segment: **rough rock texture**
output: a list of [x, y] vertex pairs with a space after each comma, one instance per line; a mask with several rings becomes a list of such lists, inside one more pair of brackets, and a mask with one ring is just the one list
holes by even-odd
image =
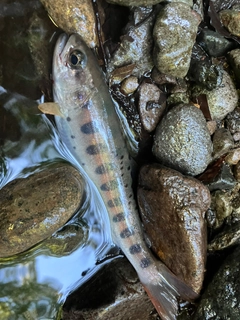
[[[154, 84], [145, 83], [140, 86], [139, 95], [139, 112], [142, 123], [143, 126], [146, 131], [150, 132], [154, 130], [155, 129], [158, 122], [165, 109], [166, 105], [166, 97], [164, 93]], [[160, 101], [162, 96], [163, 97], [162, 102]]]
[[165, 0], [106, 0], [107, 2], [118, 5], [127, 6], [147, 6], [154, 5], [163, 1]]
[[56, 24], [67, 33], [79, 33], [82, 37], [89, 47], [93, 47], [97, 46], [98, 42], [97, 37], [95, 15], [93, 5], [91, 0], [80, 0], [82, 1], [74, 0], [57, 0], [59, 1], [51, 0], [40, 0], [45, 7], [48, 13]]
[[63, 308], [63, 320], [73, 319], [73, 312], [76, 317], [74, 319], [89, 320], [121, 320], [125, 319], [140, 320], [157, 320], [158, 318], [157, 314], [150, 300], [144, 290], [135, 271], [126, 258], [122, 259], [118, 259], [107, 265], [86, 283], [75, 292], [69, 296]]
[[212, 145], [210, 134], [204, 117], [201, 111], [193, 105], [183, 104], [173, 108], [163, 117], [156, 130], [155, 139], [153, 147], [153, 152], [157, 159], [164, 164], [177, 170], [185, 174], [196, 175], [202, 173], [210, 162], [211, 161]]
[[178, 3], [169, 3], [160, 11], [157, 17], [153, 32], [154, 44], [153, 56], [155, 65], [161, 73], [165, 73], [177, 77], [183, 78], [189, 70], [192, 50], [195, 40], [198, 26], [200, 19], [199, 15], [186, 4], [180, 2]]
[[208, 286], [202, 297], [199, 305], [193, 320], [213, 319], [216, 320], [229, 320], [240, 319], [240, 279], [239, 275], [240, 271], [240, 246], [238, 246], [232, 254], [228, 256], [218, 271], [213, 278], [211, 282]]
[[193, 96], [197, 96], [205, 93], [210, 113], [212, 120], [222, 120], [231, 112], [236, 108], [238, 101], [238, 93], [234, 84], [231, 78], [228, 73], [223, 69], [219, 75], [219, 78], [217, 87], [210, 91], [196, 86], [193, 90]]
[[50, 236], [67, 222], [71, 218], [78, 208], [81, 202], [83, 190], [83, 182], [81, 177], [76, 169], [67, 165], [55, 167], [51, 166], [48, 169], [32, 175], [27, 178], [14, 180], [0, 190], [0, 218], [1, 222], [0, 231], [1, 235], [0, 240], [0, 257], [5, 257], [17, 254], [26, 250]]
[[223, 25], [227, 28], [230, 33], [239, 37], [240, 37], [240, 11], [234, 10], [223, 10], [219, 12], [220, 19]]
[[206, 254], [206, 226], [204, 218], [205, 212], [210, 205], [210, 194], [207, 188], [200, 182], [193, 178], [184, 176], [180, 173], [176, 171], [157, 164], [143, 166], [140, 171], [138, 193], [138, 201], [143, 223], [147, 236], [152, 244], [152, 248], [164, 263], [178, 276], [193, 288], [198, 293], [201, 289], [204, 273]]

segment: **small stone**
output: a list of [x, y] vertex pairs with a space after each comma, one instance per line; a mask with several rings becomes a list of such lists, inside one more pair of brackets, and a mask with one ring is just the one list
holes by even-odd
[[240, 49], [236, 49], [234, 50], [233, 50], [228, 53], [228, 57], [231, 65], [233, 69], [235, 74], [238, 81], [239, 83], [240, 81]]
[[240, 160], [240, 148], [237, 148], [229, 152], [225, 159], [225, 162], [229, 164], [230, 165], [236, 165]]
[[240, 133], [240, 108], [238, 107], [232, 111], [232, 112], [228, 114], [225, 120], [227, 128], [228, 128], [233, 135], [236, 134]]
[[171, 109], [163, 118], [157, 127], [154, 141], [153, 150], [154, 154], [160, 162], [185, 174], [198, 175], [204, 171], [212, 159], [211, 155], [212, 153], [212, 144], [210, 135], [206, 123], [206, 121], [201, 111], [193, 105], [186, 105], [182, 104]]
[[130, 76], [128, 77], [122, 81], [121, 85], [121, 89], [120, 89], [123, 94], [127, 95], [131, 94], [137, 89], [139, 84], [138, 83], [138, 78], [134, 76]]
[[220, 267], [203, 294], [196, 312], [192, 319], [194, 320], [213, 319], [218, 320], [229, 319], [240, 319], [240, 279], [239, 275], [240, 267], [240, 246], [237, 246], [232, 254], [227, 257], [224, 262]]
[[224, 69], [219, 76], [218, 86], [210, 91], [196, 85], [193, 90], [193, 96], [197, 97], [202, 94], [206, 95], [208, 105], [212, 121], [213, 120], [222, 120], [231, 112], [236, 108], [238, 101], [238, 94], [234, 84], [231, 78], [228, 73]]
[[239, 37], [240, 37], [240, 11], [228, 9], [229, 10], [223, 10], [219, 12], [219, 16], [222, 23], [228, 30], [230, 33]]
[[235, 179], [239, 182], [240, 180], [240, 162], [239, 162], [235, 165], [233, 170]]
[[230, 216], [233, 210], [231, 202], [231, 192], [229, 191], [218, 190], [212, 193], [211, 194], [211, 207], [214, 212], [215, 212], [216, 216], [216, 218], [214, 228], [219, 228], [227, 217]]
[[153, 131], [155, 129], [158, 122], [165, 109], [166, 105], [166, 97], [164, 93], [155, 85], [153, 84], [145, 83], [140, 86], [139, 95], [139, 112], [141, 120], [142, 123], [145, 130], [149, 132]]
[[185, 77], [189, 69], [190, 65], [192, 48], [195, 42], [198, 25], [200, 21], [200, 16], [187, 5], [181, 2], [176, 3], [170, 3], [164, 6], [164, 7], [159, 13], [156, 20], [153, 32], [154, 44], [153, 57], [155, 65], [161, 73], [166, 73], [166, 74], [181, 78]]
[[234, 147], [234, 142], [231, 134], [229, 130], [225, 128], [220, 128], [214, 133], [213, 138], [213, 158], [214, 160], [221, 157], [223, 155], [227, 153], [230, 149]]
[[212, 120], [211, 121], [207, 121], [207, 126], [210, 133], [211, 136], [216, 130], [217, 128], [217, 122]]
[[129, 6], [148, 6], [157, 4], [165, 0], [105, 0], [109, 3], [116, 4], [116, 5]]
[[207, 29], [203, 29], [200, 35], [200, 36], [199, 40], [201, 45], [210, 56], [217, 57], [225, 55], [232, 47], [233, 46], [232, 42], [227, 39], [226, 38], [215, 31]]
[[67, 165], [58, 165], [58, 167], [53, 165], [42, 171], [34, 174], [24, 179], [18, 179], [11, 182], [0, 190], [0, 211], [1, 225], [0, 230], [1, 234], [0, 241], [0, 257], [8, 257], [25, 251], [50, 236], [64, 225], [73, 215], [79, 207], [81, 202], [83, 191], [83, 181], [78, 171], [74, 168]]
[[180, 173], [176, 171], [157, 164], [143, 166], [140, 171], [138, 191], [137, 195], [144, 228], [151, 243], [154, 251], [165, 264], [179, 277], [192, 287], [194, 291], [199, 292], [201, 289], [204, 273], [206, 257], [206, 226], [204, 216], [206, 211], [210, 205], [210, 194], [207, 188], [200, 182], [193, 178], [184, 176]]
[[219, 172], [214, 179], [210, 182], [206, 183], [210, 191], [218, 190], [219, 189], [223, 189], [228, 190], [234, 188], [236, 181], [231, 170], [230, 166], [226, 164], [223, 164]]
[[238, 243], [240, 243], [240, 223], [237, 223], [232, 226], [226, 228], [220, 233], [215, 237], [211, 241], [208, 246], [208, 251], [210, 252], [222, 250], [230, 247], [237, 244]]

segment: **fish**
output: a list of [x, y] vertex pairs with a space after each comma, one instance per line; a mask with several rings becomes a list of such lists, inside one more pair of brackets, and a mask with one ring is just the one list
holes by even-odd
[[142, 227], [132, 188], [131, 167], [131, 159], [127, 147], [126, 139], [123, 133], [121, 121], [117, 113], [103, 74], [92, 51], [84, 42], [79, 34], [68, 35], [64, 33], [57, 40], [53, 56], [53, 67], [52, 74], [54, 103], [41, 106], [45, 113], [55, 114], [55, 120], [61, 138], [69, 150], [81, 166], [86, 174], [96, 187], [107, 209], [109, 217], [113, 242], [120, 248], [135, 269], [144, 288], [161, 318], [165, 320], [175, 320], [178, 310], [178, 297], [192, 301], [198, 296], [192, 289], [179, 279], [159, 260], [151, 252], [144, 241]]

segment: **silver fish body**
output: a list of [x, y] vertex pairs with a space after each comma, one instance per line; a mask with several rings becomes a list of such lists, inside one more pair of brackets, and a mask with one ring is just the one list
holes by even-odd
[[63, 33], [57, 41], [53, 59], [53, 85], [54, 99], [59, 106], [61, 117], [55, 116], [56, 122], [62, 139], [98, 190], [108, 211], [111, 227], [113, 241], [120, 247], [137, 272], [142, 283], [158, 312], [163, 319], [175, 319], [178, 306], [176, 297], [180, 295], [184, 298], [191, 299], [196, 297], [195, 293], [179, 280], [159, 261], [154, 258], [144, 242], [141, 226], [131, 184], [130, 158], [126, 146], [126, 142], [123, 136], [120, 120], [117, 115], [102, 73], [94, 55], [78, 35], [74, 34], [69, 37]]

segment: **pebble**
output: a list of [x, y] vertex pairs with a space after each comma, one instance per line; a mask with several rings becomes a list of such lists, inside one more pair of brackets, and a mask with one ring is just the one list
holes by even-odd
[[165, 0], [105, 0], [109, 3], [116, 4], [116, 5], [129, 6], [148, 6], [157, 4]]
[[177, 3], [170, 3], [164, 6], [164, 7], [159, 13], [156, 20], [153, 31], [154, 44], [153, 57], [155, 65], [161, 73], [166, 73], [166, 74], [181, 78], [185, 77], [189, 69], [190, 65], [192, 48], [195, 42], [198, 25], [200, 21], [200, 16], [195, 12], [186, 4], [181, 2]]
[[135, 92], [138, 87], [138, 78], [134, 76], [129, 76], [121, 82], [121, 87], [120, 89], [123, 94], [128, 95], [129, 95]]
[[229, 130], [225, 128], [220, 128], [216, 130], [213, 136], [213, 158], [214, 160], [221, 157], [221, 156], [225, 154], [231, 149], [234, 147], [234, 143], [233, 138]]
[[206, 183], [210, 191], [218, 190], [219, 189], [223, 189], [228, 190], [234, 188], [236, 181], [234, 177], [231, 169], [230, 166], [224, 163], [223, 164], [218, 173], [211, 181]]
[[160, 162], [181, 172], [184, 174], [197, 175], [204, 171], [212, 159], [211, 155], [212, 153], [212, 144], [210, 134], [206, 124], [206, 121], [201, 111], [193, 105], [182, 104], [171, 109], [163, 118], [157, 127], [153, 147], [153, 153]]
[[239, 37], [240, 37], [240, 12], [239, 10], [235, 10], [227, 9], [228, 10], [223, 10], [219, 12], [219, 16], [222, 23], [228, 30], [230, 33]]
[[211, 193], [211, 208], [212, 210], [215, 214], [215, 221], [214, 228], [216, 229], [220, 227], [228, 216], [230, 216], [233, 210], [232, 203], [231, 205], [231, 200], [232, 196], [231, 195], [231, 191], [218, 190], [216, 191]]
[[240, 49], [237, 49], [230, 51], [228, 54], [229, 61], [233, 69], [235, 75], [239, 83], [240, 81]]
[[208, 105], [212, 121], [213, 120], [222, 120], [231, 112], [236, 108], [238, 101], [238, 93], [232, 80], [228, 73], [223, 69], [219, 77], [219, 82], [218, 86], [210, 91], [199, 86], [195, 86], [193, 90], [193, 96], [198, 96], [202, 94], [206, 95]]
[[240, 319], [240, 279], [239, 275], [240, 271], [240, 246], [237, 246], [232, 254], [227, 257], [213, 278], [203, 294], [196, 312], [192, 319], [195, 320], [212, 319], [216, 320], [231, 319]]
[[226, 160], [224, 161], [230, 165], [236, 165], [240, 160], [240, 148], [237, 148], [233, 150], [228, 153], [225, 159]]
[[215, 31], [207, 29], [203, 29], [201, 33], [199, 38], [199, 42], [204, 49], [210, 56], [215, 57], [219, 57], [225, 55], [231, 49], [233, 45], [232, 42], [227, 39], [226, 38]]
[[235, 133], [240, 133], [240, 107], [236, 107], [232, 112], [228, 114], [225, 120], [226, 126], [230, 131], [232, 135], [237, 134]]
[[[140, 86], [139, 95], [139, 112], [141, 121], [144, 128], [147, 132], [152, 132], [156, 127], [160, 119], [160, 118], [164, 111], [166, 106], [166, 96], [155, 84], [145, 83]], [[162, 96], [163, 101], [161, 102], [160, 100]]]
[[143, 74], [150, 71], [153, 67], [152, 50], [152, 46], [153, 42], [152, 37], [152, 29], [154, 21], [155, 16], [152, 12], [152, 8], [135, 7], [133, 12], [134, 18], [133, 22], [129, 23], [124, 35], [121, 39], [121, 43], [113, 55], [107, 67], [108, 76], [111, 78], [114, 71], [118, 68], [130, 65], [134, 65], [134, 67], [131, 74], [127, 76], [132, 75], [138, 77], [142, 77]]
[[40, 0], [46, 9], [51, 18], [58, 27], [62, 29], [69, 34], [75, 33], [79, 33], [88, 46], [92, 48], [96, 47], [98, 45], [98, 41], [96, 29], [95, 12], [94, 14], [93, 4], [91, 0], [80, 0], [82, 1], [74, 0], [58, 0], [57, 2], [54, 0]]
[[204, 186], [201, 182], [191, 177], [187, 177], [176, 171], [157, 164], [143, 166], [140, 171], [137, 197], [144, 228], [154, 251], [165, 264], [179, 277], [192, 287], [194, 291], [198, 292], [201, 290], [204, 273], [206, 257], [206, 226], [204, 216], [206, 211], [210, 205], [210, 194], [208, 188]]
[[1, 225], [0, 230], [1, 234], [0, 243], [0, 257], [7, 257], [18, 254], [25, 251], [50, 236], [64, 225], [74, 214], [80, 205], [83, 192], [83, 183], [82, 178], [76, 169], [67, 165], [60, 165], [56, 166], [52, 165], [43, 171], [34, 174], [24, 179], [16, 179], [8, 184], [0, 190], [0, 211]]

